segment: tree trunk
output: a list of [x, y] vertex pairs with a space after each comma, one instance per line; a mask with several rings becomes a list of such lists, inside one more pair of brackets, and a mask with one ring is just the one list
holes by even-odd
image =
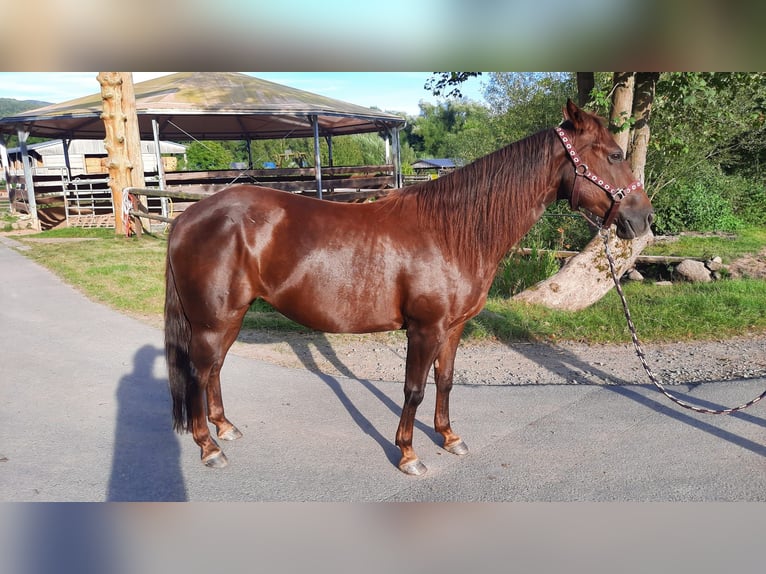
[[635, 81], [635, 93], [633, 104], [632, 114], [635, 121], [632, 132], [629, 158], [632, 171], [639, 181], [644, 182], [646, 158], [650, 133], [649, 120], [655, 92], [656, 83], [659, 78], [659, 73], [655, 72], [637, 73]]
[[595, 79], [594, 72], [576, 72], [576, 76], [578, 93], [578, 104], [581, 108], [585, 106], [591, 101], [591, 93], [595, 86]]
[[609, 126], [614, 135], [615, 139], [620, 146], [627, 157], [629, 151], [628, 146], [630, 138], [630, 129], [628, 126], [633, 107], [635, 76], [635, 72], [615, 72], [613, 78], [613, 88], [612, 103], [610, 111]]
[[130, 229], [130, 222], [125, 216], [123, 191], [127, 186], [143, 187], [143, 167], [132, 77], [132, 72], [100, 72], [97, 77], [101, 87], [103, 111], [101, 116], [104, 123], [106, 136], [104, 141], [108, 156], [107, 165], [115, 215], [115, 234], [126, 234]]
[[[513, 300], [542, 305], [551, 309], [573, 311], [585, 309], [602, 298], [614, 285], [608, 261], [606, 257], [602, 238], [597, 234], [591, 242], [577, 255], [569, 259], [555, 275], [537, 284], [514, 296]], [[652, 242], [654, 235], [650, 232], [634, 240], [621, 240], [612, 232], [609, 241], [610, 251], [615, 261], [617, 274], [620, 276], [633, 267], [636, 259], [643, 249]]]

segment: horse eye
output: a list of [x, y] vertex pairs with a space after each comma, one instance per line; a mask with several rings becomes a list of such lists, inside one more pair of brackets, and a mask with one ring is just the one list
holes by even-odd
[[621, 152], [615, 152], [617, 153], [610, 154], [609, 159], [613, 162], [619, 162], [623, 161], [623, 156]]

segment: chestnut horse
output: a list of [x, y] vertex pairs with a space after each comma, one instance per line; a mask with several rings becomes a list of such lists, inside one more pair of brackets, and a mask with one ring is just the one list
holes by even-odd
[[541, 216], [548, 204], [560, 198], [616, 223], [618, 237], [632, 239], [648, 231], [653, 213], [649, 199], [634, 178], [620, 148], [600, 119], [567, 101], [562, 125], [525, 138], [436, 180], [397, 190], [372, 203], [346, 204], [318, 200], [258, 186], [235, 185], [192, 206], [176, 219], [169, 238], [166, 271], [165, 343], [175, 430], [191, 432], [206, 466], [224, 467], [228, 460], [208, 430], [206, 418], [216, 427], [219, 440], [239, 439], [241, 432], [225, 417], [219, 375], [227, 352], [237, 337], [245, 314], [255, 298], [261, 298], [292, 320], [321, 332], [360, 333], [405, 329], [408, 338], [403, 405], [395, 442], [401, 451], [400, 470], [413, 476], [426, 471], [412, 447], [415, 413], [423, 398], [429, 368], [434, 367], [436, 392], [434, 424], [446, 450], [457, 455], [469, 452], [450, 424], [449, 405], [455, 355], [466, 322], [481, 311], [501, 259]]

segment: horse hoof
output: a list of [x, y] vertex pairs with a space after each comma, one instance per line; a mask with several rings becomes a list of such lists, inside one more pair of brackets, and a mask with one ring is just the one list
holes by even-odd
[[456, 455], [465, 455], [469, 453], [468, 448], [466, 444], [461, 440], [451, 445], [443, 447], [449, 452]]
[[210, 468], [225, 468], [228, 464], [228, 460], [223, 451], [218, 451], [202, 459], [204, 465]]
[[238, 439], [243, 436], [242, 432], [238, 430], [235, 426], [229, 427], [229, 429], [218, 435], [218, 438], [222, 440], [230, 441]]
[[406, 474], [413, 476], [418, 476], [424, 474], [427, 470], [426, 466], [418, 459], [413, 460], [399, 465], [399, 469]]

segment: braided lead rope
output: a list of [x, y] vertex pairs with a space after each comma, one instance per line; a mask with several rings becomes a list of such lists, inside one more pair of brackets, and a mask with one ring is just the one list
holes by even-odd
[[605, 253], [609, 263], [611, 273], [617, 292], [620, 296], [624, 312], [631, 335], [632, 341], [637, 355], [643, 367], [652, 383], [667, 397], [672, 401], [682, 407], [697, 412], [707, 414], [730, 414], [747, 408], [766, 397], [766, 389], [762, 394], [743, 404], [736, 407], [718, 410], [708, 409], [690, 404], [680, 399], [667, 391], [654, 374], [647, 363], [644, 352], [637, 335], [635, 327], [632, 321], [628, 305], [620, 284], [619, 277], [617, 276], [615, 263], [612, 257], [609, 246], [609, 231], [602, 228], [600, 233], [604, 241]]

